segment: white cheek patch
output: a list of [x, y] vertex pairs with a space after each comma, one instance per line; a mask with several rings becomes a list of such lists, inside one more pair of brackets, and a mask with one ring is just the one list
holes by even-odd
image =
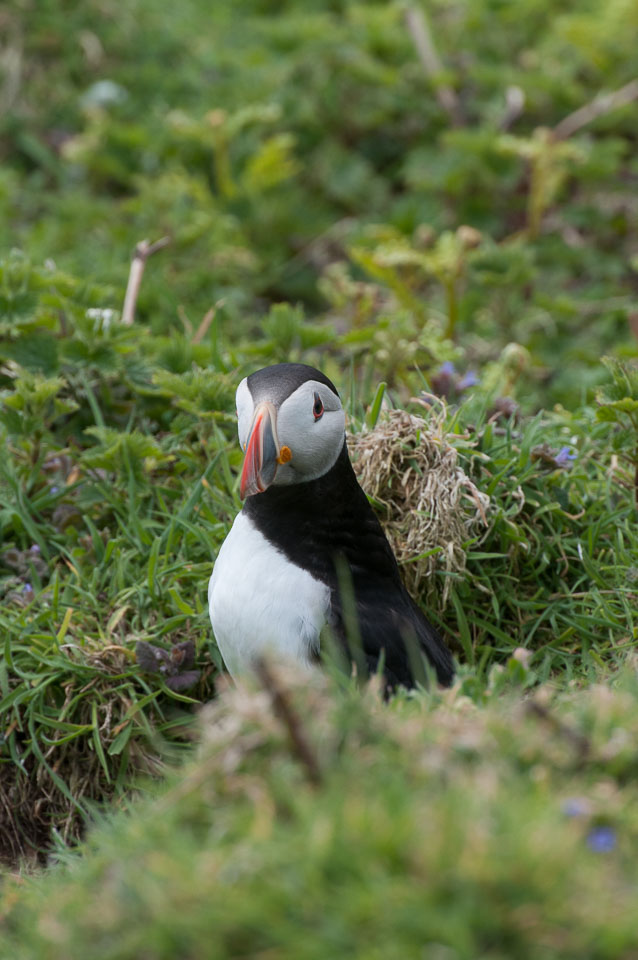
[[247, 384], [247, 378], [244, 378], [239, 385], [236, 392], [236, 406], [238, 418], [238, 435], [241, 448], [245, 450], [249, 432], [254, 413], [254, 403]]
[[[333, 466], [342, 448], [345, 431], [345, 414], [338, 397], [322, 383], [312, 380], [304, 383], [282, 403], [278, 415], [278, 435], [280, 443], [290, 447], [292, 457], [289, 468], [279, 470], [275, 483], [290, 483], [310, 480], [323, 475]], [[316, 392], [324, 404], [324, 413], [319, 419], [315, 419], [313, 412]]]

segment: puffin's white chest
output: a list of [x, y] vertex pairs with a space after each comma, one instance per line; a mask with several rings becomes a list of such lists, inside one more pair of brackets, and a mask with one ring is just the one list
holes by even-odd
[[209, 585], [209, 612], [216, 639], [228, 670], [234, 676], [248, 669], [256, 656], [269, 650], [278, 657], [292, 658], [306, 665], [310, 663], [310, 649], [318, 647], [320, 631], [329, 617], [330, 589], [306, 571], [294, 565], [262, 535], [247, 516], [240, 512], [218, 554]]

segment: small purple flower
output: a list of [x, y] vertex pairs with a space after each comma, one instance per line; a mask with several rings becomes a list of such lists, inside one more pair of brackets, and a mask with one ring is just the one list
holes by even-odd
[[576, 459], [576, 454], [571, 452], [569, 446], [562, 446], [555, 458], [556, 465], [563, 467], [567, 467], [572, 460]]
[[30, 548], [29, 552], [35, 555], [39, 555], [40, 553], [40, 549], [39, 545], [35, 544], [33, 544]]
[[476, 371], [469, 369], [457, 383], [457, 388], [459, 391], [463, 391], [480, 383], [480, 379], [476, 372]]
[[568, 817], [576, 817], [585, 816], [590, 813], [590, 805], [586, 799], [581, 797], [572, 797], [566, 799], [562, 804], [561, 808], [564, 815]]
[[23, 589], [23, 593], [28, 594], [32, 594], [33, 592], [33, 587], [31, 583], [28, 582], [24, 584]]
[[452, 361], [445, 361], [441, 366], [439, 370], [439, 374], [444, 374], [450, 376], [456, 375], [456, 369]]
[[59, 487], [54, 485], [50, 487], [50, 493], [53, 495], [57, 494], [59, 491]]
[[616, 831], [610, 826], [599, 825], [593, 828], [587, 836], [587, 844], [592, 851], [598, 853], [609, 853], [615, 848], [617, 838]]

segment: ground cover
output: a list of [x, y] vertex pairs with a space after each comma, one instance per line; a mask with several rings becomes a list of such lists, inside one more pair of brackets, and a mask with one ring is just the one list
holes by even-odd
[[[126, 811], [98, 832], [72, 868], [38, 887], [3, 882], [6, 936], [24, 940], [23, 955], [79, 956], [97, 932], [89, 901], [122, 861], [132, 872], [138, 854], [148, 886], [130, 881], [143, 901], [139, 930], [116, 880], [103, 929], [124, 931], [120, 955], [134, 957], [146, 935], [151, 957], [194, 952], [214, 927], [227, 952], [275, 951], [292, 957], [305, 919], [295, 912], [287, 928], [267, 929], [264, 911], [302, 879], [311, 893], [300, 907], [338, 918], [307, 950], [346, 949], [367, 925], [361, 956], [392, 956], [390, 945], [423, 943], [416, 909], [400, 908], [396, 925], [372, 918], [372, 902], [425, 898], [432, 956], [633, 956], [629, 919], [635, 901], [632, 755], [638, 559], [636, 511], [638, 425], [634, 6], [623, 2], [496, 4], [318, 2], [282, 5], [278, 15], [256, 0], [230, 6], [187, 0], [171, 10], [157, 0], [69, 4], [26, 1], [3, 10], [0, 146], [0, 855], [29, 864], [78, 837], [100, 806]], [[206, 616], [206, 584], [216, 552], [239, 508], [233, 390], [246, 372], [281, 359], [315, 363], [338, 383], [347, 408], [352, 456], [401, 560], [411, 590], [440, 624], [459, 662], [459, 681], [448, 699], [424, 694], [388, 709], [332, 689], [317, 695], [327, 741], [321, 789], [310, 788], [266, 709], [263, 729], [230, 693], [204, 723], [213, 740], [238, 709], [240, 739], [257, 729], [256, 753], [245, 752], [246, 782], [200, 784], [190, 757], [198, 707], [213, 698], [222, 665]], [[353, 901], [340, 912], [341, 886], [331, 847], [304, 864], [298, 850], [317, 819], [339, 842], [352, 831]], [[148, 259], [133, 312], [124, 300], [133, 249], [144, 238], [167, 241]], [[178, 915], [167, 907], [195, 896], [186, 876], [189, 857], [202, 890], [177, 947], [166, 932]], [[374, 794], [373, 778], [397, 750], [397, 768], [369, 817], [342, 818]], [[161, 798], [130, 806], [141, 779], [166, 777]], [[232, 909], [213, 863], [230, 876], [236, 854], [243, 864]], [[271, 870], [282, 880], [258, 903], [252, 886]], [[457, 897], [457, 935], [434, 915]], [[292, 811], [279, 800], [295, 784], [302, 799]], [[177, 782], [194, 785], [185, 811]], [[345, 755], [331, 747], [343, 723]], [[185, 868], [168, 884], [168, 862]], [[413, 839], [423, 858], [404, 859]]]

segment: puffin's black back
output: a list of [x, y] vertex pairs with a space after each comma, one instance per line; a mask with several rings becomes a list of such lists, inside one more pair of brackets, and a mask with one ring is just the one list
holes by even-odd
[[354, 473], [344, 442], [340, 455], [330, 471], [319, 479], [287, 486], [271, 486], [264, 492], [247, 498], [244, 511], [267, 539], [297, 565], [306, 569], [330, 588], [334, 621], [331, 627], [350, 657], [338, 572], [339, 558], [343, 558], [349, 570], [356, 607], [358, 631], [368, 669], [374, 673], [382, 656], [384, 674], [389, 687], [415, 685], [410, 645], [425, 653], [441, 684], [449, 685], [453, 677], [452, 658], [443, 641], [408, 594], [401, 580], [395, 557], [379, 523]]

